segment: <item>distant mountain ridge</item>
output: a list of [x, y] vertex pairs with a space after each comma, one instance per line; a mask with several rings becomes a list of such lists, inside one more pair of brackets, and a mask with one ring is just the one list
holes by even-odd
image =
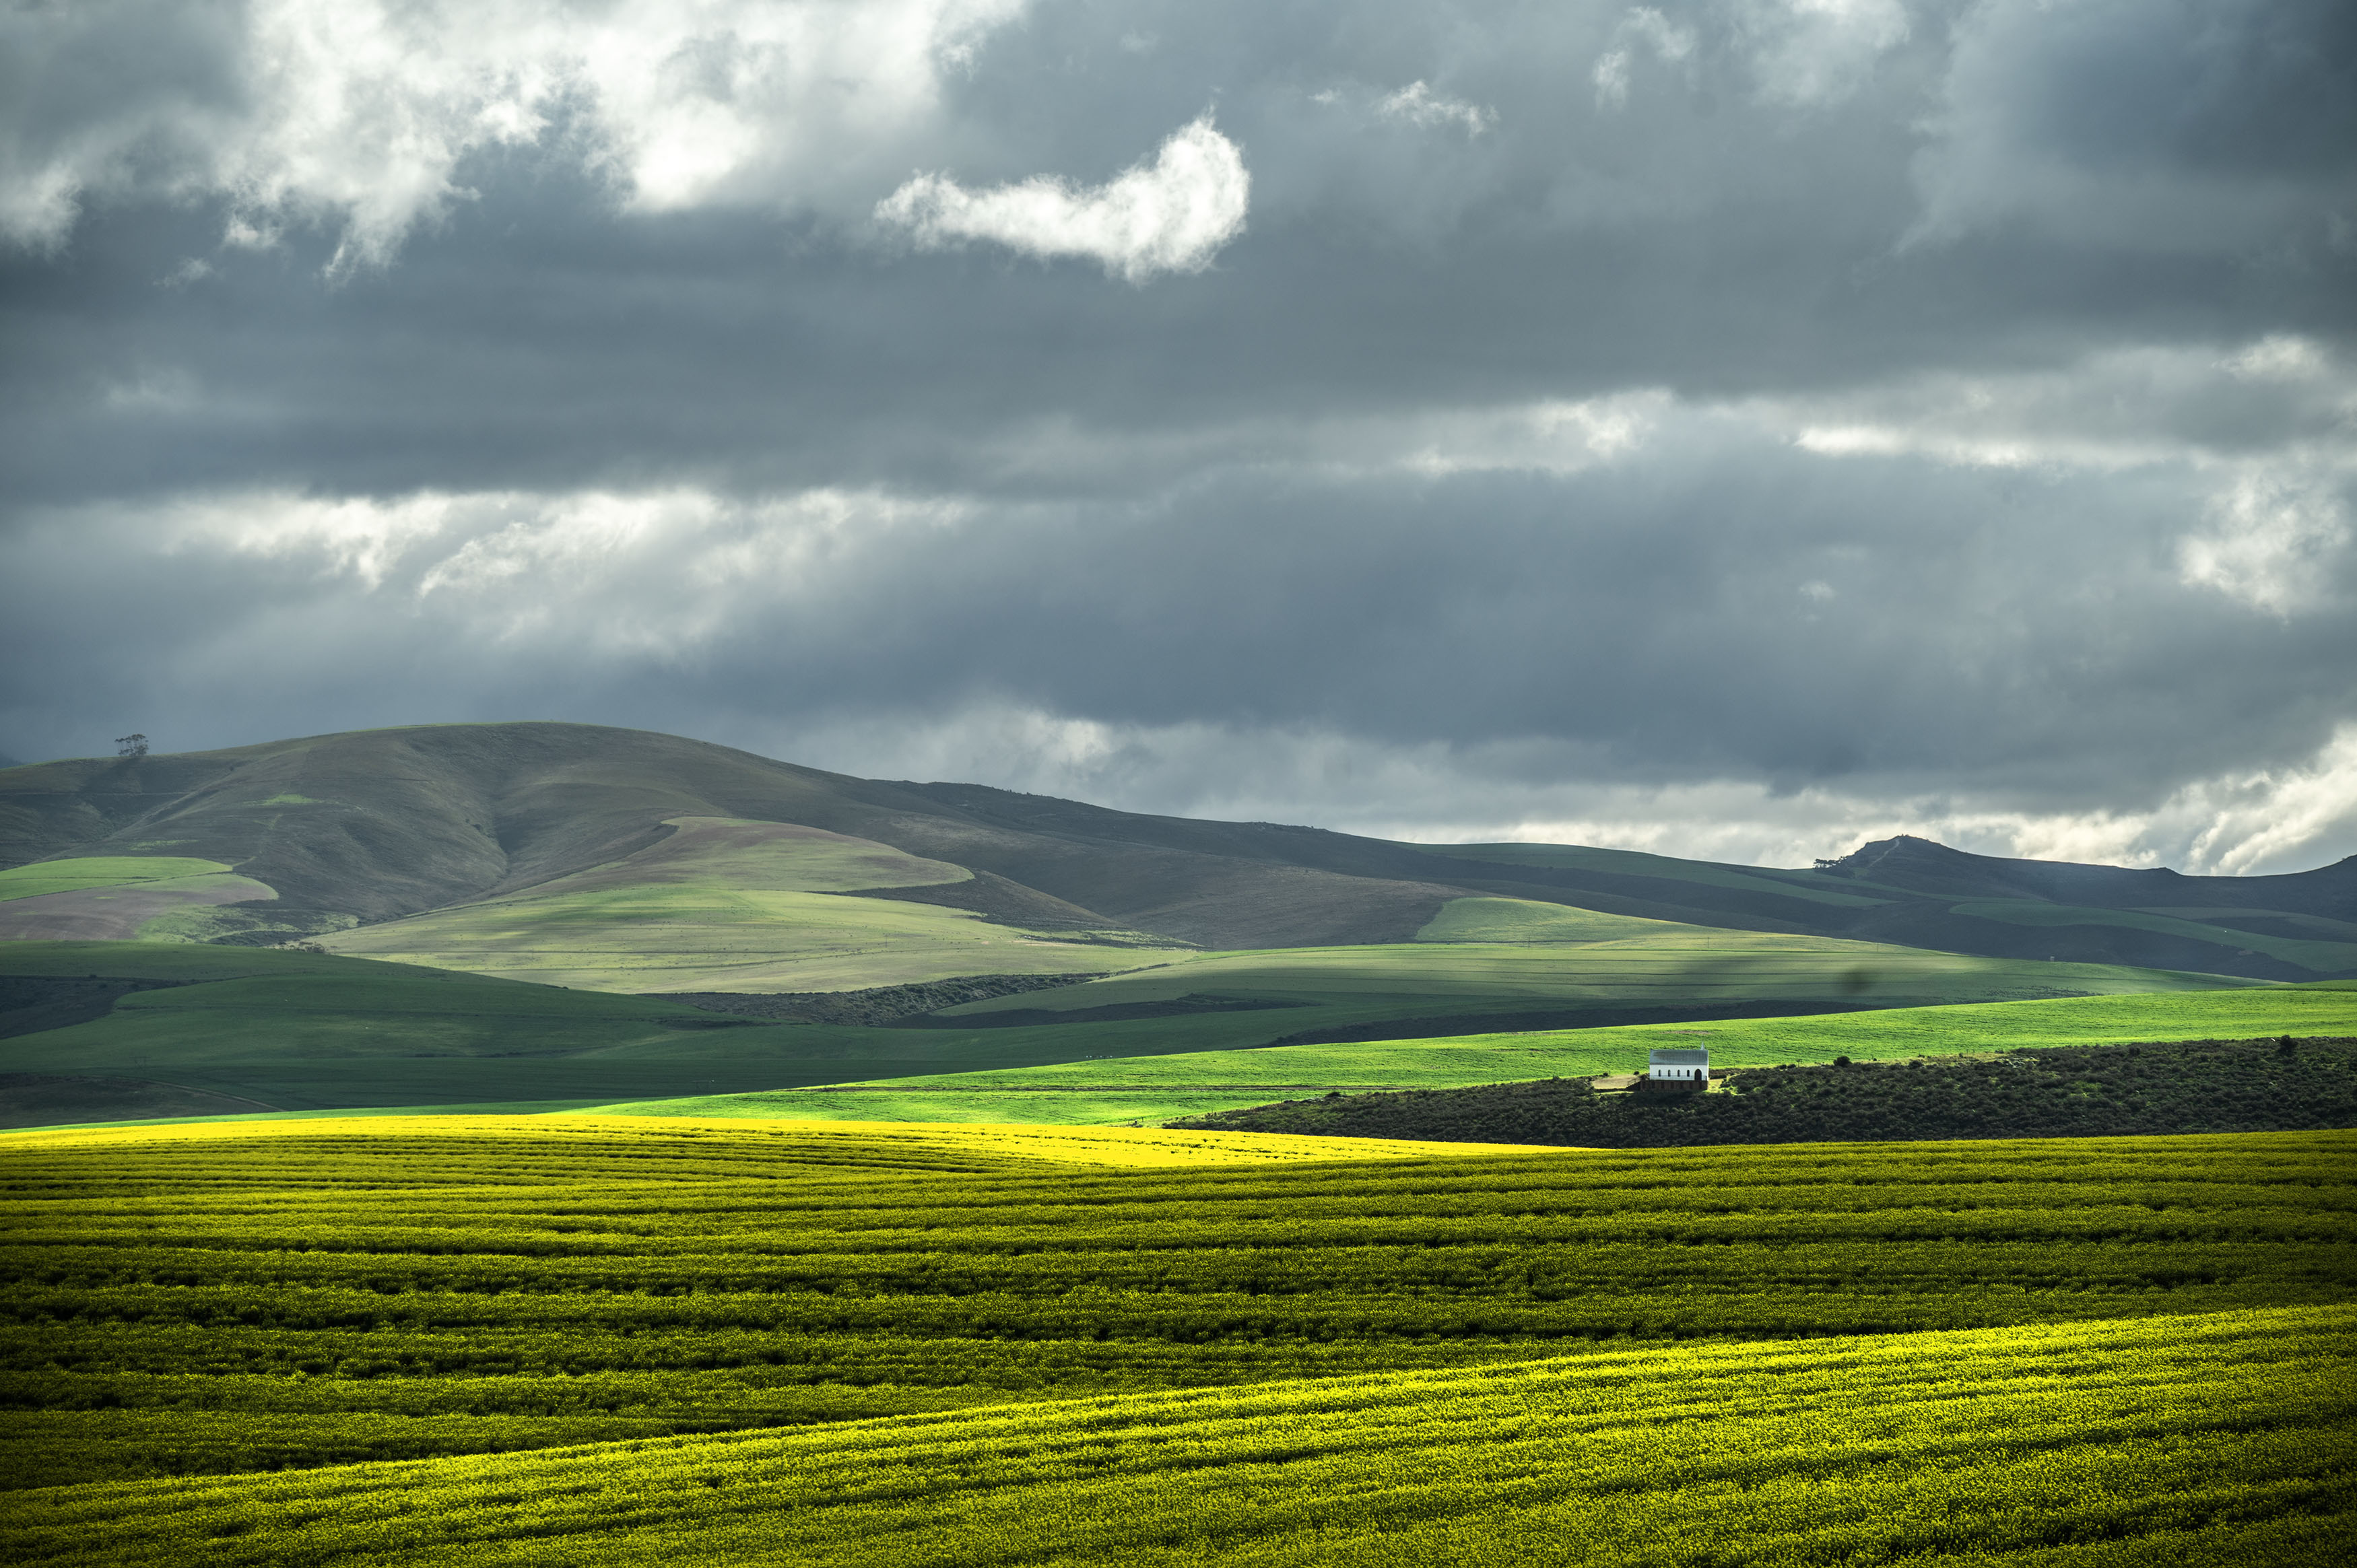
[[1868, 843], [1818, 868], [1842, 877], [1923, 893], [1972, 897], [2035, 897], [2060, 903], [2122, 908], [2187, 903], [2189, 893], [2211, 902], [2260, 906], [2339, 897], [2349, 913], [2357, 857], [2305, 873], [2252, 876], [2190, 876], [2169, 868], [2131, 869], [2102, 865], [1985, 856], [1956, 850], [1930, 840], [1903, 834]]
[[[352, 732], [204, 753], [48, 762], [0, 771], [0, 869], [78, 857], [167, 856], [226, 866], [277, 899], [229, 905], [210, 940], [270, 940], [509, 898], [650, 850], [684, 819], [791, 824], [865, 842], [968, 874], [961, 880], [860, 890], [862, 897], [937, 906], [1035, 930], [1087, 930], [1216, 948], [1315, 947], [1408, 941], [1462, 897], [1509, 898], [1730, 929], [1839, 937], [1995, 957], [2057, 959], [2294, 981], [2357, 975], [2357, 857], [2296, 875], [2223, 877], [1980, 856], [1908, 836], [1876, 842], [1813, 871], [1739, 866], [1575, 845], [1413, 845], [1311, 828], [1152, 816], [974, 785], [864, 780], [648, 731], [518, 722]], [[29, 899], [15, 935], [42, 935]]]

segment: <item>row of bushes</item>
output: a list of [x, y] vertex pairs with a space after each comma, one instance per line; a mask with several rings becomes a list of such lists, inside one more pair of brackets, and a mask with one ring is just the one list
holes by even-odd
[[1587, 1079], [1552, 1080], [1450, 1090], [1341, 1095], [1221, 1112], [1172, 1123], [1176, 1126], [1321, 1135], [1625, 1148], [1814, 1142], [2099, 1136], [2310, 1130], [2357, 1127], [2357, 1040], [2287, 1037], [2016, 1051], [1995, 1057], [1742, 1069], [1708, 1093], [1597, 1092]]

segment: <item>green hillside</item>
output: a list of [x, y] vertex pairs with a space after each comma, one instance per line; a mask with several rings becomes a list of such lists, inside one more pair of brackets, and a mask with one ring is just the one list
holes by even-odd
[[1529, 943], [1573, 943], [1680, 933], [1694, 934], [1712, 929], [1685, 923], [1655, 920], [1526, 899], [1492, 897], [1467, 897], [1450, 900], [1413, 939], [1421, 942]]
[[134, 857], [120, 856], [67, 859], [15, 867], [0, 872], [0, 902], [105, 887], [157, 885], [231, 872], [230, 866], [208, 860], [163, 856]]
[[936, 1016], [944, 1027], [1014, 1014], [1079, 1017], [1113, 1006], [1175, 1003], [1191, 993], [1389, 1011], [1409, 997], [1477, 1012], [1540, 1004], [1695, 1007], [1755, 1000], [1900, 1005], [1954, 1001], [2017, 1000], [2073, 993], [2181, 992], [2248, 985], [2226, 977], [1992, 959], [1811, 937], [1649, 924], [1633, 933], [1561, 941], [1454, 941], [1211, 953], [1035, 995], [1004, 997], [949, 1009]]
[[[102, 978], [154, 985], [112, 998], [111, 1009], [91, 1021], [0, 1039], [0, 1062], [9, 1074], [87, 1079], [86, 1096], [102, 1108], [113, 1086], [150, 1083], [286, 1108], [442, 1101], [587, 1098], [603, 1087], [673, 1085], [700, 1076], [718, 1086], [764, 1087], [776, 1079], [759, 1044], [791, 1033], [651, 999], [570, 991], [434, 970], [297, 951], [159, 943], [17, 943], [0, 946], [0, 990], [21, 1001], [28, 987]], [[681, 1066], [700, 1040], [724, 1033], [742, 1042], [717, 1065]], [[80, 1119], [67, 1111], [40, 1120]]]
[[[927, 1073], [975, 1066], [1027, 1066], [1094, 1053], [1074, 1032], [991, 1032], [977, 1044], [955, 1033], [776, 1026], [645, 997], [573, 990], [373, 961], [298, 951], [189, 943], [0, 943], [0, 1001], [21, 1011], [0, 1011], [0, 1035], [13, 1017], [54, 1018], [56, 993], [95, 993], [87, 1020], [0, 1037], [0, 1117], [16, 1089], [34, 1091], [16, 1124], [230, 1111], [203, 1098], [218, 1095], [279, 1110], [601, 1101], [703, 1092], [733, 1092], [890, 1073]], [[158, 1096], [167, 1090], [194, 1097], [178, 1109]]]
[[[1661, 1024], [1712, 1026], [1747, 1017], [2247, 984], [2253, 976], [2312, 976], [2357, 955], [2357, 864], [2286, 878], [2210, 878], [1983, 858], [1897, 839], [1810, 872], [1735, 867], [1570, 845], [1414, 846], [1277, 825], [1150, 817], [969, 786], [861, 781], [668, 736], [525, 723], [360, 732], [188, 756], [97, 759], [0, 770], [0, 1121], [220, 1111], [672, 1099], [1139, 1057]], [[143, 959], [71, 958], [46, 989], [11, 953], [56, 938], [259, 951], [296, 937], [337, 955], [575, 991], [705, 996], [720, 1015], [597, 1016], [571, 1003], [379, 1002], [382, 972], [272, 970], [270, 983], [162, 987], [138, 978]], [[877, 992], [982, 977], [1105, 975], [1107, 979], [898, 1017], [853, 998], [791, 1028], [756, 1026], [729, 996]], [[1102, 1102], [1060, 1101], [1088, 1120], [1157, 1114], [1123, 1079]], [[2180, 956], [2174, 969], [2072, 961], [2086, 953]]]
[[[149, 1083], [278, 1110], [662, 1099], [1198, 1051], [1229, 1052], [1308, 1034], [1358, 1039], [1555, 1022], [1615, 1024], [1635, 1017], [1718, 1020], [1732, 1011], [1802, 1012], [1865, 1002], [1994, 1000], [2060, 989], [2134, 993], [2248, 985], [2217, 977], [1992, 961], [1783, 936], [1671, 929], [1660, 936], [1571, 945], [1429, 944], [1192, 956], [1103, 980], [967, 1004], [883, 1027], [780, 1025], [666, 1002], [336, 955], [214, 945], [0, 943], [0, 1002], [12, 983], [172, 981], [163, 988], [108, 991], [81, 1014], [56, 1015], [54, 987], [16, 999], [36, 1028], [0, 1040], [0, 1070], [27, 1078], [96, 1079], [81, 1087], [33, 1084], [19, 1123], [226, 1111], [221, 1104], [160, 1110]], [[1153, 955], [1108, 947], [1082, 950], [1115, 961]], [[807, 894], [834, 907], [864, 901]]]
[[1189, 950], [1127, 930], [1038, 931], [936, 905], [848, 896], [856, 891], [935, 887], [974, 882], [965, 868], [902, 854], [883, 844], [804, 827], [709, 818], [674, 818], [667, 838], [614, 862], [538, 885], [528, 891], [355, 929], [322, 940], [334, 951], [571, 986], [634, 992], [836, 991], [985, 973], [1098, 972], [1183, 956]]
[[2295, 981], [2357, 974], [2357, 856], [2308, 874], [2255, 877], [2187, 877], [2169, 869], [2142, 870], [1975, 855], [1902, 834], [1804, 870], [1721, 865], [1634, 852], [1580, 846], [1520, 843], [1418, 846], [1458, 884], [1528, 898], [1545, 897], [1637, 916], [1765, 929], [1804, 930], [1991, 955], [2109, 961]]
[[1867, 1061], [2146, 1041], [2357, 1034], [2357, 984], [2331, 983], [2312, 986], [2143, 993], [1712, 1022], [1709, 1026], [1658, 1025], [1128, 1058], [1025, 1069], [873, 1080], [835, 1089], [686, 1099], [607, 1107], [622, 1114], [839, 1118], [921, 1122], [1151, 1122], [1338, 1091], [1415, 1088], [1441, 1089], [1640, 1071], [1654, 1047], [1707, 1045], [1715, 1069], [1832, 1062], [1838, 1056]]
[[[587, 725], [533, 723], [421, 726], [317, 736], [209, 753], [66, 761], [0, 770], [0, 865], [71, 857], [206, 856], [276, 891], [269, 909], [246, 908], [245, 934], [306, 936], [510, 896], [628, 858], [663, 841], [677, 818], [787, 824], [864, 840], [971, 874], [899, 896], [1032, 929], [1139, 929], [1182, 946], [1406, 940], [1461, 889], [1435, 885], [1414, 852], [1372, 841], [1342, 868], [1304, 865], [1255, 824], [1190, 823], [980, 790], [968, 809], [942, 796], [943, 788], [859, 780], [679, 737]], [[1092, 815], [1093, 832], [1061, 831], [1071, 810]]]
[[1534, 1538], [1633, 1563], [1672, 1521], [1728, 1561], [1891, 1561], [1924, 1552], [2049, 1565], [2055, 1542], [2091, 1539], [2158, 1563], [2325, 1562], [2350, 1513], [2351, 1133], [1549, 1155], [1112, 1170], [803, 1127], [555, 1120], [282, 1123], [0, 1136], [0, 1302], [30, 1333], [9, 1341], [0, 1473], [19, 1493], [0, 1538], [13, 1562], [445, 1561], [849, 1563], [1527, 1561]]
[[[1559, 940], [1609, 918], [1857, 940], [2018, 961], [2087, 962], [2294, 981], [2357, 973], [2357, 859], [2291, 876], [2215, 877], [1977, 856], [1901, 836], [1807, 871], [1735, 866], [1577, 845], [1410, 845], [1302, 827], [1148, 816], [971, 785], [860, 780], [673, 736], [558, 723], [426, 726], [324, 736], [210, 753], [63, 761], [0, 770], [0, 867], [177, 857], [233, 868], [237, 877], [184, 908], [86, 884], [0, 909], [0, 939], [175, 937], [256, 943], [314, 936], [362, 950], [614, 988], [718, 989], [730, 983], [790, 990], [922, 981], [998, 946], [1005, 972], [1058, 965], [1053, 945], [1097, 939], [1231, 950], [1449, 940]], [[733, 823], [862, 841], [870, 854], [948, 867], [854, 887], [779, 885], [775, 855], [759, 846], [690, 874], [653, 854], [684, 822]], [[839, 913], [846, 935], [830, 943], [817, 906], [768, 894], [857, 893], [905, 908]], [[781, 963], [774, 974], [744, 961], [773, 937]], [[643, 923], [670, 935], [618, 936]]]
[[151, 856], [101, 856], [47, 861], [0, 871], [0, 941], [52, 939], [107, 940], [199, 939], [251, 924], [251, 917], [222, 918], [223, 908], [274, 900], [274, 889], [220, 863], [193, 857]]

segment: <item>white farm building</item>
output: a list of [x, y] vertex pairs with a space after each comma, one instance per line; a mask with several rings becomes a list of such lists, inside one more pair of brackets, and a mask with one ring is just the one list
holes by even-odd
[[1709, 1056], [1707, 1048], [1669, 1048], [1651, 1050], [1647, 1078], [1654, 1082], [1707, 1081], [1709, 1075]]

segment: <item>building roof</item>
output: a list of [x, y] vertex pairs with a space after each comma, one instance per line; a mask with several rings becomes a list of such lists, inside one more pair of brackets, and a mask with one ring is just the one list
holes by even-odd
[[1658, 1048], [1651, 1050], [1649, 1066], [1656, 1067], [1693, 1066], [1706, 1067], [1709, 1061], [1708, 1048]]

